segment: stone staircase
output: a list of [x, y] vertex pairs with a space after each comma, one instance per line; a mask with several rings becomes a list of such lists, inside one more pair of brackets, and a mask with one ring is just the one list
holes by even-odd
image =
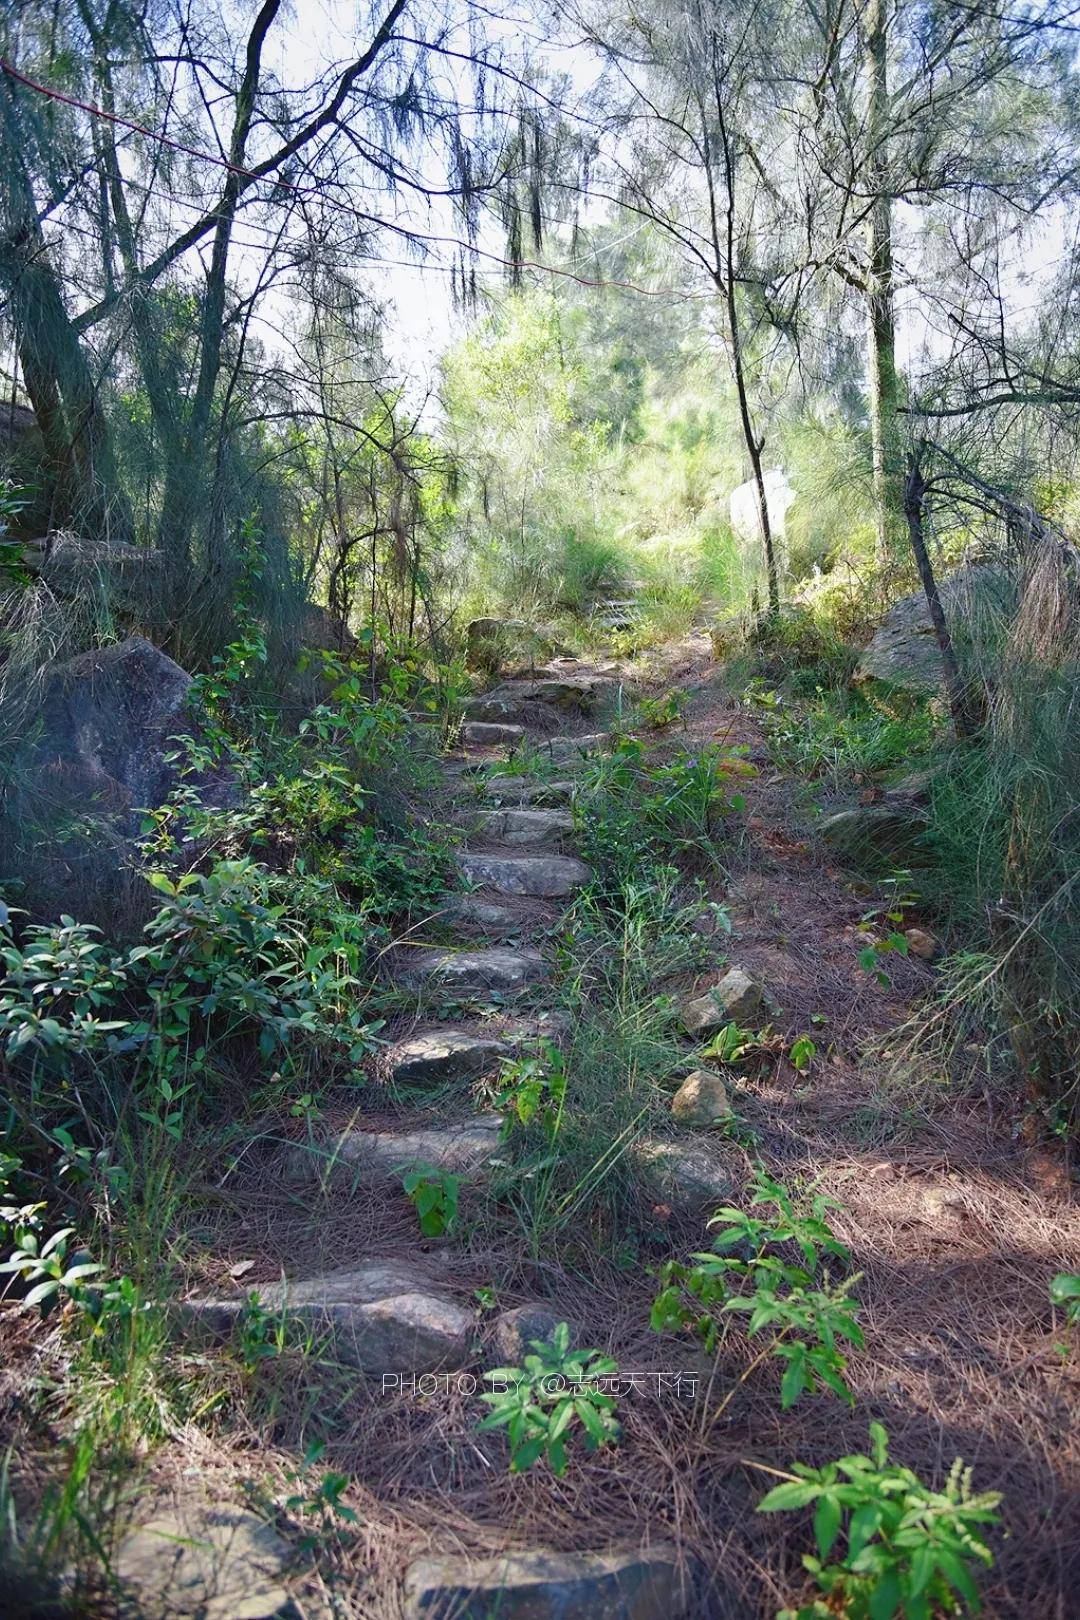
[[[599, 709], [618, 700], [618, 685], [610, 672], [561, 669], [503, 683], [469, 704], [459, 751], [446, 759], [446, 785], [468, 834], [456, 861], [463, 888], [444, 897], [423, 929], [390, 952], [387, 971], [395, 988], [409, 996], [416, 1025], [385, 1048], [378, 1059], [381, 1076], [405, 1093], [438, 1092], [447, 1117], [431, 1124], [431, 1108], [396, 1130], [364, 1129], [362, 1122], [286, 1153], [285, 1176], [293, 1185], [396, 1184], [408, 1168], [435, 1167], [473, 1181], [486, 1176], [500, 1149], [500, 1118], [469, 1111], [469, 1091], [480, 1077], [497, 1074], [502, 1061], [545, 1037], [558, 1041], [567, 1027], [558, 1011], [537, 1008], [541, 994], [555, 1000], [544, 942], [564, 903], [590, 878], [589, 868], [573, 853], [573, 768], [608, 741], [604, 732], [587, 729]], [[649, 1552], [611, 1548], [576, 1554], [533, 1551], [501, 1560], [425, 1559], [410, 1571], [405, 1588], [405, 1613], [432, 1618], [499, 1614], [504, 1620], [547, 1615], [674, 1620], [688, 1612], [690, 1593], [684, 1563], [660, 1546]], [[260, 1292], [267, 1307], [298, 1318], [340, 1361], [370, 1375], [460, 1370], [475, 1363], [475, 1316], [453, 1297], [418, 1247], [416, 1259], [371, 1257], [361, 1268], [283, 1282]], [[645, 1188], [672, 1206], [727, 1198], [733, 1189], [723, 1163], [700, 1141], [678, 1151], [669, 1142], [644, 1140], [630, 1150]], [[184, 1313], [214, 1335], [229, 1331], [244, 1300], [236, 1298], [188, 1301]], [[568, 769], [555, 780], [504, 773], [508, 754], [525, 747]], [[478, 1002], [505, 1015], [479, 1017], [460, 1010]]]

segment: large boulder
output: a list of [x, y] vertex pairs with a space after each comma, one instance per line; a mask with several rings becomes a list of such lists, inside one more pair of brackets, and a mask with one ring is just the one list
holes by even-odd
[[[898, 600], [884, 618], [856, 666], [854, 681], [887, 706], [892, 698], [907, 700], [939, 696], [943, 692], [944, 680], [940, 649], [922, 590]], [[1008, 615], [1010, 607], [1010, 584], [1004, 571], [991, 565], [969, 564], [957, 570], [939, 585], [943, 609], [959, 651], [967, 645], [988, 643], [991, 636], [990, 621]]]
[[[731, 526], [738, 539], [746, 546], [760, 545], [762, 538], [758, 490], [756, 481], [751, 479], [736, 487], [730, 497], [729, 511]], [[795, 492], [784, 471], [774, 468], [764, 471], [763, 478], [770, 530], [774, 540], [779, 543], [784, 539], [787, 512], [795, 499]]]
[[166, 757], [175, 751], [175, 738], [194, 729], [186, 702], [193, 680], [175, 661], [139, 635], [109, 647], [86, 652], [52, 668], [46, 678], [37, 748], [40, 764], [69, 786], [71, 799], [92, 798], [110, 807], [154, 808], [168, 798], [176, 780], [176, 768]]

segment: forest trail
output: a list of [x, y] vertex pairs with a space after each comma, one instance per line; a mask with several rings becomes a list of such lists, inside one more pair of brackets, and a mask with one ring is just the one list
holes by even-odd
[[[796, 1459], [863, 1449], [871, 1416], [931, 1468], [962, 1454], [986, 1489], [1004, 1489], [1009, 1530], [988, 1590], [987, 1611], [1059, 1619], [1077, 1554], [1076, 1437], [1067, 1419], [1078, 1375], [1054, 1353], [1043, 1278], [1079, 1246], [1075, 1220], [1038, 1164], [1021, 1167], [988, 1106], [931, 1107], [932, 1084], [913, 1062], [909, 1084], [887, 1083], [885, 1056], [934, 978], [931, 964], [897, 956], [885, 985], [857, 965], [875, 895], [827, 857], [809, 830], [805, 788], [774, 768], [761, 720], [722, 691], [701, 638], [666, 652], [656, 674], [689, 693], [681, 724], [648, 744], [651, 757], [720, 743], [744, 762], [745, 806], [708, 893], [730, 916], [730, 933], [705, 920], [705, 965], [662, 986], [678, 1001], [707, 992], [735, 964], [766, 989], [767, 1029], [749, 1061], [723, 1070], [739, 1128], [726, 1133], [659, 1122], [614, 1156], [642, 1180], [640, 1240], [656, 1257], [701, 1246], [708, 1208], [737, 1195], [757, 1164], [787, 1184], [809, 1184], [838, 1200], [833, 1225], [855, 1255], [867, 1344], [849, 1368], [854, 1407], [817, 1397], [781, 1414], [767, 1377], [753, 1378], [720, 1424], [706, 1421], [724, 1370], [693, 1345], [649, 1332], [656, 1267], [629, 1261], [601, 1233], [556, 1230], [536, 1247], [490, 1200], [507, 1198], [506, 1149], [494, 1104], [503, 1065], [572, 1035], [559, 987], [560, 928], [589, 872], [575, 848], [576, 771], [609, 744], [595, 717], [629, 702], [617, 666], [566, 665], [498, 686], [473, 702], [458, 751], [445, 758], [442, 811], [468, 833], [458, 858], [464, 884], [394, 946], [383, 965], [401, 1003], [361, 1099], [297, 1124], [284, 1151], [271, 1130], [219, 1192], [206, 1278], [184, 1309], [216, 1336], [235, 1328], [254, 1289], [265, 1312], [306, 1323], [317, 1381], [283, 1379], [252, 1441], [287, 1478], [314, 1401], [334, 1434], [324, 1460], [348, 1475], [364, 1533], [329, 1537], [306, 1573], [281, 1544], [262, 1565], [250, 1542], [258, 1522], [242, 1514], [213, 1570], [227, 1593], [255, 1581], [244, 1606], [208, 1613], [279, 1614], [285, 1588], [301, 1614], [448, 1616], [771, 1616], [797, 1583], [801, 1543], [780, 1523], [754, 1515], [769, 1474]], [[623, 1444], [575, 1462], [575, 1485], [540, 1470], [510, 1478], [475, 1436], [479, 1371], [519, 1360], [560, 1322], [613, 1357], [636, 1386], [622, 1407]], [[199, 1500], [221, 1499], [250, 1463], [236, 1443], [231, 1455], [161, 1453], [150, 1537], [206, 1524]], [[407, 1175], [451, 1178], [466, 1218], [447, 1235], [417, 1236], [417, 1212], [401, 1188]], [[125, 1542], [118, 1566], [132, 1575], [146, 1561], [146, 1530]], [[811, 1032], [816, 1050], [806, 1073], [791, 1065], [791, 1043]], [[681, 1076], [694, 1067], [695, 1042], [687, 1038]]]

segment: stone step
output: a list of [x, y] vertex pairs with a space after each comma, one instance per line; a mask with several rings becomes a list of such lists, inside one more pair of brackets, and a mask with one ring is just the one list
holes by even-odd
[[525, 734], [523, 726], [517, 724], [474, 721], [465, 722], [462, 728], [462, 738], [466, 745], [483, 746], [505, 746], [517, 747], [523, 742]]
[[569, 1553], [541, 1548], [487, 1558], [454, 1555], [426, 1557], [415, 1561], [407, 1570], [404, 1585], [406, 1620], [516, 1620], [662, 1620], [682, 1620], [694, 1600], [692, 1575], [672, 1544], [655, 1542], [644, 1548]]
[[606, 732], [580, 735], [547, 738], [536, 742], [534, 747], [540, 755], [560, 764], [572, 764], [590, 756], [606, 751], [610, 744], [610, 738]]
[[155, 1493], [150, 1517], [126, 1534], [115, 1551], [110, 1572], [118, 1589], [120, 1612], [151, 1620], [177, 1620], [184, 1616], [198, 1616], [200, 1620], [275, 1620], [294, 1611], [285, 1582], [295, 1551], [272, 1527], [253, 1513], [226, 1501], [214, 1503], [194, 1483], [170, 1494]]
[[512, 847], [550, 847], [560, 845], [573, 830], [573, 817], [568, 812], [550, 809], [537, 808], [509, 809], [495, 811], [486, 816], [482, 824], [482, 831], [494, 841]]
[[520, 724], [523, 718], [523, 704], [521, 700], [495, 693], [491, 693], [469, 699], [464, 706], [463, 715], [467, 723], [477, 722], [487, 724], [513, 723]]
[[320, 1150], [296, 1144], [288, 1162], [297, 1179], [309, 1179], [313, 1176], [358, 1177], [362, 1181], [399, 1181], [403, 1172], [428, 1166], [468, 1178], [478, 1177], [500, 1148], [501, 1116], [489, 1112], [460, 1121], [410, 1130], [369, 1132], [351, 1128], [330, 1139]]
[[486, 779], [483, 784], [483, 792], [486, 797], [502, 803], [514, 802], [527, 805], [562, 805], [570, 802], [574, 792], [574, 784], [570, 781], [557, 781], [543, 782], [530, 777], [495, 774]]
[[455, 1025], [416, 1031], [386, 1048], [381, 1060], [391, 1078], [400, 1085], [436, 1085], [471, 1079], [497, 1069], [502, 1059], [539, 1040], [546, 1039], [558, 1044], [566, 1035], [566, 1020], [560, 1013], [543, 1013], [532, 1019], [498, 1022], [497, 1027], [468, 1030]]
[[[416, 991], [439, 989], [461, 997], [490, 994], [518, 994], [543, 981], [549, 970], [538, 952], [529, 949], [513, 950], [503, 946], [457, 949], [424, 946], [398, 954], [394, 963], [394, 978], [399, 987]], [[522, 891], [509, 890], [505, 892], [564, 892], [568, 891]]]
[[658, 1201], [682, 1213], [692, 1214], [730, 1201], [735, 1191], [735, 1180], [730, 1160], [714, 1147], [699, 1142], [653, 1137], [645, 1137], [636, 1142], [630, 1151], [630, 1157], [649, 1194]]
[[459, 868], [470, 882], [492, 888], [503, 894], [553, 898], [569, 895], [588, 881], [591, 872], [584, 863], [572, 857], [556, 855], [539, 856], [501, 855], [467, 851], [457, 857]]
[[489, 938], [510, 939], [520, 935], [529, 918], [518, 908], [507, 903], [472, 894], [454, 894], [443, 897], [432, 920], [441, 924], [476, 930]]
[[[539, 704], [566, 711], [591, 712], [601, 704], [615, 697], [619, 685], [609, 677], [593, 674], [576, 674], [566, 673], [539, 678], [505, 681], [475, 702], [509, 705]], [[465, 712], [472, 718], [469, 704]]]
[[[438, 1285], [421, 1267], [399, 1260], [375, 1260], [353, 1269], [319, 1276], [258, 1285], [255, 1290], [265, 1311], [280, 1313], [330, 1338], [337, 1359], [368, 1372], [396, 1371], [412, 1373], [460, 1367], [470, 1358], [474, 1324], [473, 1314], [438, 1291]], [[219, 1336], [231, 1332], [246, 1304], [250, 1290], [235, 1298], [187, 1301], [182, 1309], [187, 1320]]]

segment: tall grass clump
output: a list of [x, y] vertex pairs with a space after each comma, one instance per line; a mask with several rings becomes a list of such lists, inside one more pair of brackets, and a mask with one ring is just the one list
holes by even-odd
[[1005, 597], [985, 607], [988, 634], [967, 637], [961, 648], [965, 674], [985, 695], [985, 720], [977, 743], [953, 754], [950, 768], [935, 779], [930, 818], [939, 899], [978, 951], [952, 985], [954, 1000], [994, 1020], [1007, 1032], [1031, 1097], [1049, 1112], [1058, 1129], [1075, 1131], [1080, 1121], [1080, 588], [1075, 549], [1049, 534], [1032, 549], [1019, 568], [1015, 613]]

